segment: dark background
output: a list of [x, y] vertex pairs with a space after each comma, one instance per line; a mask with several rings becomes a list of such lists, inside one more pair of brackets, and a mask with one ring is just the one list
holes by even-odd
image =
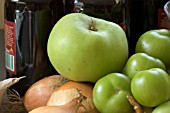
[[5, 77], [5, 67], [4, 60], [5, 62], [4, 51], [5, 47], [4, 46], [4, 30], [0, 29], [0, 80], [3, 80]]

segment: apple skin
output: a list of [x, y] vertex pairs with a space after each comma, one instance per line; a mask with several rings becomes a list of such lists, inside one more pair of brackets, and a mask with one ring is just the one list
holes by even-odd
[[137, 72], [133, 78], [132, 77], [131, 84], [131, 90], [132, 94], [139, 104], [140, 104], [147, 107], [155, 107], [162, 103], [166, 101], [170, 98], [170, 92], [169, 88], [170, 84], [170, 78], [168, 74], [163, 70], [159, 68], [153, 68], [151, 69]]
[[169, 55], [170, 47], [170, 31], [166, 29], [158, 29], [156, 30], [150, 30], [141, 35], [141, 36], [138, 40], [136, 46], [136, 50], [134, 51], [138, 52], [142, 52], [146, 53], [151, 56], [159, 59], [165, 63], [166, 67], [170, 67], [170, 53]]
[[131, 78], [133, 78], [133, 77], [136, 73], [140, 71], [149, 69], [154, 68], [160, 68], [166, 71], [166, 68], [164, 64], [161, 60], [158, 59], [148, 55], [149, 54], [143, 53], [136, 53], [132, 55], [128, 60], [125, 67], [125, 71], [126, 75], [127, 75]]
[[100, 78], [110, 73], [115, 72], [121, 72], [123, 69], [128, 58], [128, 45], [126, 35], [122, 28], [117, 24], [100, 19], [96, 18], [80, 13], [73, 13], [65, 16], [58, 21], [53, 28], [50, 34], [48, 41], [47, 50], [49, 58], [53, 67], [57, 70], [59, 74], [71, 80], [77, 81], [81, 81], [96, 82]]
[[98, 110], [99, 112], [104, 113], [134, 113], [133, 107], [129, 102], [127, 98], [127, 95], [131, 95], [130, 84], [131, 81], [129, 77], [123, 74], [119, 73], [111, 73], [98, 80], [95, 84], [93, 91], [93, 100], [94, 104]]
[[152, 112], [153, 113], [170, 113], [170, 101], [168, 101], [166, 102], [161, 104], [155, 108]]

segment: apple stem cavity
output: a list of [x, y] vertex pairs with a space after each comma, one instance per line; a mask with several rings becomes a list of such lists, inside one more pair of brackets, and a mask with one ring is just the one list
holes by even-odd
[[95, 26], [95, 24], [93, 20], [92, 20], [90, 24], [89, 25], [89, 30], [94, 31], [98, 31], [98, 30]]

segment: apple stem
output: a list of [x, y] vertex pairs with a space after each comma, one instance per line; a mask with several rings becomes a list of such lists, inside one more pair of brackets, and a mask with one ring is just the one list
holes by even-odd
[[96, 27], [95, 29], [95, 24], [93, 20], [92, 20], [90, 24], [89, 25], [89, 30], [93, 31], [97, 31]]
[[93, 31], [97, 31], [97, 29], [93, 26], [89, 26], [89, 29]]

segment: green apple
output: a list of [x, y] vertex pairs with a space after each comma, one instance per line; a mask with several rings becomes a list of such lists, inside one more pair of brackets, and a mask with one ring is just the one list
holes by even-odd
[[131, 81], [131, 90], [132, 94], [137, 101], [139, 103], [144, 106], [149, 107], [155, 107], [162, 103], [166, 101], [170, 98], [170, 92], [169, 88], [170, 84], [170, 78], [168, 74], [163, 70], [159, 68], [153, 68], [151, 69], [137, 72], [134, 76]]
[[169, 55], [170, 47], [170, 31], [166, 29], [159, 29], [157, 30], [151, 30], [146, 32], [142, 35], [141, 36], [137, 42], [136, 47], [136, 52], [142, 52], [146, 53], [151, 56], [159, 59], [163, 61], [166, 66], [166, 67], [170, 67], [170, 53]]
[[161, 104], [154, 109], [152, 113], [170, 113], [170, 101], [166, 101], [168, 102], [165, 102]]
[[49, 58], [53, 66], [58, 72], [58, 73], [67, 78], [71, 80], [78, 81], [83, 81], [96, 82], [100, 78], [110, 73], [115, 72], [121, 72], [123, 69], [128, 58], [128, 45], [126, 35], [122, 28], [118, 25], [114, 23], [104, 20], [96, 18], [80, 13], [73, 13], [67, 15], [63, 17], [56, 23], [51, 32], [48, 41], [47, 49]]
[[103, 77], [96, 82], [93, 91], [93, 100], [94, 104], [98, 110], [99, 112], [104, 113], [134, 113], [133, 107], [129, 102], [127, 98], [128, 95], [131, 95], [130, 84], [131, 81], [129, 77], [123, 74], [119, 73], [112, 73]]
[[126, 75], [127, 75], [131, 78], [133, 78], [133, 77], [136, 73], [140, 71], [145, 70], [152, 68], [160, 68], [166, 71], [166, 68], [164, 64], [161, 60], [158, 59], [148, 55], [149, 54], [143, 53], [137, 53], [133, 55], [128, 59], [128, 60], [125, 67], [125, 71]]

